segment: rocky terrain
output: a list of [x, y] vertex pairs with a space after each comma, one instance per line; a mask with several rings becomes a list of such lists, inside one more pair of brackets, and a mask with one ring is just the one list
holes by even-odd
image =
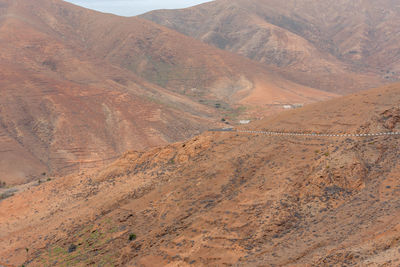
[[235, 116], [240, 113], [240, 106], [249, 106], [273, 103], [308, 103], [335, 96], [287, 80], [257, 63], [207, 45], [171, 30], [139, 18], [124, 18], [92, 11], [58, 0], [0, 0], [0, 78], [0, 181], [10, 185], [71, 173], [78, 170], [106, 165], [129, 149], [143, 149], [186, 139], [205, 130], [218, 122], [225, 116]]
[[[220, 133], [207, 132], [189, 140], [145, 151], [128, 152], [118, 160], [107, 167], [66, 177], [36, 185], [0, 202], [0, 264], [6, 266], [91, 266], [232, 266], [396, 266], [400, 264], [400, 215], [399, 150], [400, 140], [398, 136], [350, 138], [268, 136], [230, 132]], [[367, 133], [400, 131], [400, 83], [282, 113], [248, 125], [251, 129], [284, 131], [342, 133]]]
[[[0, 266], [10, 267], [33, 266], [400, 266], [400, 135], [358, 136], [273, 136], [244, 131], [263, 131], [332, 134], [351, 134], [400, 132], [400, 83], [395, 83], [370, 90], [362, 90], [376, 85], [398, 80], [399, 63], [398, 38], [399, 8], [395, 0], [380, 0], [379, 4], [370, 0], [345, 1], [273, 0], [218, 0], [188, 9], [150, 12], [141, 17], [125, 18], [84, 9], [60, 0], [0, 0]], [[214, 127], [224, 127], [243, 118], [251, 118], [251, 124], [234, 127], [241, 131], [206, 131]], [[292, 104], [299, 108], [274, 114]], [[338, 98], [338, 94], [354, 92], [359, 92]]]
[[397, 81], [400, 77], [400, 52], [398, 47], [400, 23], [400, 8], [397, 0], [384, 0], [330, 1], [290, 0], [286, 1], [270, 0], [218, 0], [183, 10], [165, 10], [153, 11], [141, 16], [217, 47], [240, 54], [270, 66], [274, 66], [281, 70], [283, 75], [295, 81], [311, 87], [337, 92], [346, 93], [372, 87], [380, 83]]

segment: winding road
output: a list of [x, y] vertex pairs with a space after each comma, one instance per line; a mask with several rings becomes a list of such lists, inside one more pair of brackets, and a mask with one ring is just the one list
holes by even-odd
[[274, 136], [297, 136], [320, 137], [343, 137], [341, 138], [350, 137], [370, 137], [385, 136], [389, 136], [400, 135], [400, 132], [389, 132], [371, 133], [349, 134], [338, 134], [320, 133], [316, 133], [286, 132], [264, 131], [239, 130], [232, 128], [224, 128], [222, 129], [211, 129], [208, 131], [213, 132], [234, 132], [239, 133], [254, 134], [258, 134]]

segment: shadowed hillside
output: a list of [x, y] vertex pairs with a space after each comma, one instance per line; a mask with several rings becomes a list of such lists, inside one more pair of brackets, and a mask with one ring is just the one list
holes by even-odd
[[400, 54], [398, 49], [400, 21], [400, 10], [397, 0], [387, 0], [327, 1], [291, 0], [287, 1], [269, 0], [219, 0], [183, 10], [166, 10], [154, 11], [141, 16], [225, 50], [232, 51], [270, 66], [277, 66], [287, 78], [305, 85], [334, 92], [346, 93], [372, 87], [379, 84], [400, 80]]

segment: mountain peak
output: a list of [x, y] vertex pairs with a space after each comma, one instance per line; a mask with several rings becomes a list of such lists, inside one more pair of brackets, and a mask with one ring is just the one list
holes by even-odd
[[255, 1], [244, 0], [224, 1], [220, 0], [204, 4], [200, 6], [182, 10], [171, 10], [155, 11], [142, 15], [143, 17], [220, 48], [237, 53], [269, 66], [278, 67], [285, 77], [307, 86], [338, 93], [347, 93], [399, 80], [400, 76], [396, 46], [399, 36], [391, 34], [400, 26], [400, 12], [395, 1], [339, 1], [333, 2], [325, 0], [316, 2], [303, 0], [299, 1], [277, 1], [273, 0]]

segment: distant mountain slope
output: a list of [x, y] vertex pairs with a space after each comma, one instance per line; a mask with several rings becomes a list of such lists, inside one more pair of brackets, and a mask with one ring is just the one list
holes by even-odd
[[[250, 98], [255, 92], [262, 91], [266, 93], [263, 97], [257, 93], [257, 103], [271, 103], [275, 101], [287, 102], [307, 102], [325, 98], [333, 95], [320, 92], [312, 88], [297, 84], [280, 76], [274, 68], [266, 68], [262, 65], [232, 53], [227, 52], [208, 45], [146, 20], [138, 18], [123, 18], [111, 15], [101, 15], [88, 10], [84, 12], [78, 12], [58, 18], [74, 22], [73, 29], [75, 34], [81, 40], [80, 44], [95, 58], [101, 58], [135, 73], [148, 81], [188, 97], [196, 101], [203, 100], [224, 101], [228, 104], [234, 104]], [[58, 6], [53, 6], [52, 14], [63, 14]]]
[[[109, 166], [89, 173], [74, 175], [39, 185], [0, 202], [0, 264], [43, 266], [88, 265], [151, 266], [219, 266], [230, 265], [253, 266], [328, 266], [358, 265], [391, 266], [399, 262], [400, 236], [400, 201], [399, 194], [400, 138], [396, 136], [357, 138], [285, 137], [228, 133], [205, 133], [190, 140], [143, 152], [130, 152]], [[400, 83], [317, 104], [271, 117], [248, 126], [253, 129], [362, 133], [390, 131], [400, 131]]]
[[[61, 28], [70, 25], [61, 23], [39, 8], [45, 9], [47, 2], [43, 1], [42, 5], [37, 1], [10, 1], [7, 7], [6, 2], [0, 1], [3, 15], [0, 21], [0, 62], [1, 68], [0, 77], [0, 180], [8, 184], [19, 183], [32, 179], [45, 179], [47, 175], [56, 175], [104, 164], [111, 161], [101, 161], [120, 155], [128, 149], [141, 149], [187, 138], [206, 129], [212, 121], [211, 109], [143, 80], [133, 73], [113, 65], [102, 59], [97, 59], [91, 56], [68, 36], [53, 32], [50, 26]], [[47, 20], [47, 24], [40, 19]]]
[[[92, 11], [58, 0], [0, 0], [0, 76], [0, 106], [0, 180], [9, 184], [39, 178], [43, 176], [67, 173], [104, 163], [103, 159], [113, 158], [129, 149], [141, 149], [187, 138], [204, 130], [217, 121], [221, 120], [222, 112], [233, 110], [240, 104], [259, 105], [276, 102], [287, 103], [307, 103], [335, 96], [288, 81], [257, 63], [233, 54], [212, 47], [168, 29], [139, 18], [125, 18]], [[15, 162], [16, 157], [21, 159], [21, 165]]]
[[140, 16], [166, 26], [220, 48], [238, 53], [260, 62], [281, 68], [286, 76], [293, 80], [315, 88], [344, 93], [370, 87], [380, 83], [400, 80], [400, 51], [398, 47], [400, 23], [400, 8], [396, 0], [387, 0], [327, 1], [291, 0], [287, 1], [269, 0], [218, 0], [187, 9], [154, 11]]

